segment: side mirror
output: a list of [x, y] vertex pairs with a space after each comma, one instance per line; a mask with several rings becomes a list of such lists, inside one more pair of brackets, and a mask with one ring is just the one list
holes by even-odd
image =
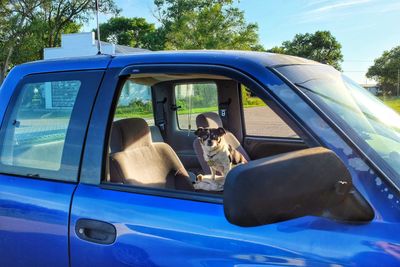
[[350, 173], [342, 162], [333, 151], [321, 147], [317, 147], [278, 155], [253, 161], [236, 167], [229, 172], [226, 179], [224, 189], [224, 212], [228, 221], [238, 226], [256, 226], [274, 223], [308, 215], [321, 216], [343, 221], [358, 222], [371, 221], [374, 215], [373, 210], [353, 186]]

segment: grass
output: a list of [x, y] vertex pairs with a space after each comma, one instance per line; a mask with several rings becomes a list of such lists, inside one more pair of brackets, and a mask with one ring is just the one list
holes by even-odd
[[242, 107], [244, 108], [246, 108], [259, 107], [265, 106], [267, 105], [263, 103], [261, 104], [246, 104]]
[[390, 99], [384, 100], [384, 103], [392, 108], [399, 113], [400, 113], [400, 98], [393, 98], [395, 99]]
[[[206, 107], [204, 108], [193, 108], [191, 113], [193, 114], [197, 114], [207, 112], [218, 112], [218, 108], [216, 107]], [[183, 110], [178, 110], [178, 115], [184, 115], [189, 113], [189, 110], [187, 109], [181, 109]]]
[[[118, 118], [120, 118], [137, 117], [147, 119], [152, 119], [154, 115], [150, 112], [131, 112], [128, 110], [124, 111], [126, 112], [121, 112], [114, 115]], [[383, 100], [385, 104], [389, 106], [399, 113], [400, 113], [400, 98], [392, 98], [394, 99], [389, 99]], [[192, 114], [197, 114], [207, 112], [217, 112], [217, 108], [215, 107], [207, 107], [205, 108], [196, 108], [192, 109]], [[244, 105], [244, 108], [250, 108], [254, 107], [265, 106], [265, 104], [261, 104], [257, 103], [255, 104], [250, 104]], [[178, 115], [184, 115], [189, 113], [189, 110], [185, 109], [186, 110], [180, 110], [178, 111]]]
[[120, 119], [125, 118], [138, 118], [149, 119], [153, 118], [153, 113], [149, 112], [135, 112], [123, 111], [125, 112], [120, 112], [115, 114], [115, 117]]
[[[140, 118], [147, 119], [153, 118], [153, 113], [149, 112], [137, 112], [126, 110], [116, 113], [115, 116], [117, 118], [121, 118], [136, 117]], [[218, 112], [218, 111], [217, 107], [206, 107], [204, 108], [193, 108], [192, 110], [192, 114], [198, 114], [206, 112]], [[189, 109], [183, 109], [185, 110], [180, 110], [178, 111], [178, 115], [184, 115], [189, 113]], [[257, 104], [253, 104], [251, 105], [244, 105], [244, 108], [250, 108], [254, 107], [265, 106], [265, 104], [263, 105]]]

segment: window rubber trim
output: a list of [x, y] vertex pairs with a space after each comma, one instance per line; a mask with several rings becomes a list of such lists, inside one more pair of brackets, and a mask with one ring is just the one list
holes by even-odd
[[175, 190], [171, 189], [151, 188], [142, 187], [131, 185], [119, 184], [107, 182], [105, 183], [101, 183], [99, 187], [103, 189], [111, 190], [115, 191], [135, 193], [139, 194], [156, 196], [186, 200], [219, 204], [223, 204], [223, 193], [219, 194], [215, 194], [202, 192], [191, 191]]

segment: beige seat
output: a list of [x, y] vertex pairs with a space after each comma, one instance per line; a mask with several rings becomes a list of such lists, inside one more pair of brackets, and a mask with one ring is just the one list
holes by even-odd
[[[196, 117], [196, 126], [206, 128], [216, 128], [223, 127], [222, 121], [218, 114], [213, 112], [208, 112], [200, 114]], [[231, 146], [242, 154], [247, 161], [250, 161], [250, 157], [235, 136], [230, 132], [226, 130], [225, 141]], [[204, 159], [203, 150], [201, 146], [200, 142], [197, 137], [193, 143], [193, 147], [195, 151], [200, 164], [205, 175], [206, 174], [210, 174], [211, 172], [209, 167]]]
[[185, 190], [193, 190], [193, 186], [189, 179], [189, 175], [173, 150], [167, 143], [153, 143], [151, 139], [149, 127], [143, 119], [135, 118], [130, 118], [117, 121], [113, 123], [111, 134], [110, 146], [115, 151], [119, 151], [110, 155], [110, 182], [128, 184], [140, 186], [162, 188]]

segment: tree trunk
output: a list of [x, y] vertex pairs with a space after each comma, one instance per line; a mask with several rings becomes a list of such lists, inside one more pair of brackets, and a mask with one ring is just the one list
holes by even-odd
[[3, 69], [1, 65], [0, 68], [0, 86], [1, 86], [4, 80], [3, 75]]
[[11, 46], [9, 49], [7, 57], [5, 61], [4, 62], [3, 66], [1, 66], [0, 79], [0, 85], [3, 82], [6, 76], [8, 71], [11, 58], [12, 54], [13, 54], [14, 46]]
[[48, 47], [54, 47], [54, 41], [53, 37], [54, 39], [54, 34], [55, 30], [56, 29], [52, 28], [49, 33]]

